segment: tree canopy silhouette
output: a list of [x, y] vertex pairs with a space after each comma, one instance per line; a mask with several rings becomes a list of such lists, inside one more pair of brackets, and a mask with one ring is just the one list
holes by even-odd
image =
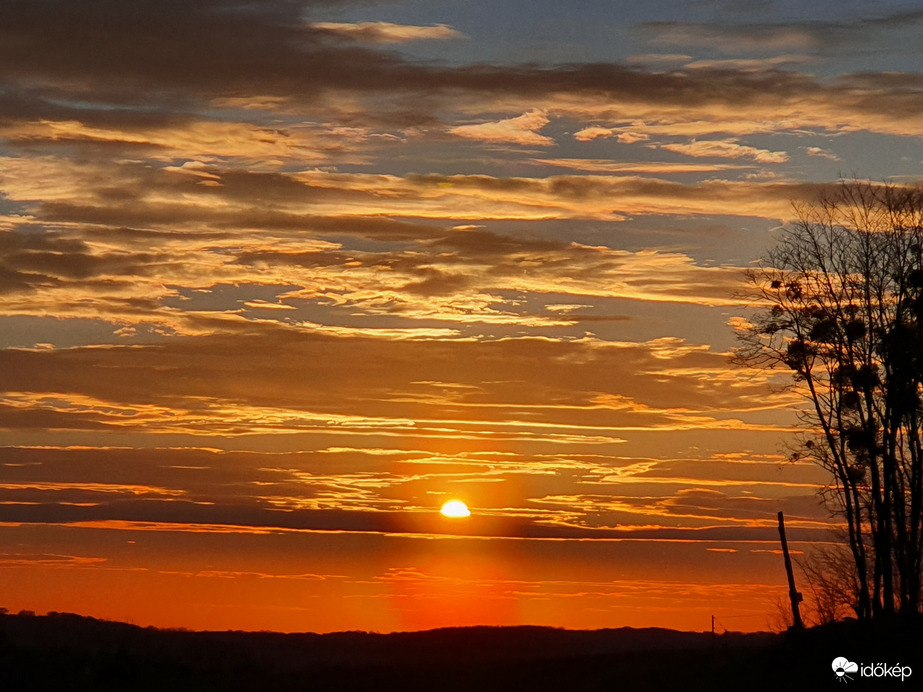
[[917, 615], [921, 606], [921, 560], [923, 556], [923, 293], [923, 188], [845, 180], [835, 190], [808, 204], [796, 207], [796, 221], [786, 228], [780, 240], [747, 275], [758, 313], [739, 332], [738, 359], [749, 365], [787, 369], [792, 375], [792, 386], [803, 394], [808, 405], [801, 411], [806, 431], [800, 452], [832, 473], [825, 497], [830, 508], [844, 520], [854, 586], [853, 607], [861, 620], [899, 612]]

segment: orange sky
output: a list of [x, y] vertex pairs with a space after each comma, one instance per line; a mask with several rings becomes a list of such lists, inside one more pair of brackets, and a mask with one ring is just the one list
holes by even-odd
[[[816, 497], [828, 478], [809, 462], [789, 462], [785, 444], [797, 432], [798, 393], [781, 389], [785, 376], [733, 367], [734, 325], [748, 315], [741, 271], [773, 243], [796, 202], [810, 200], [845, 171], [874, 179], [918, 181], [923, 160], [921, 77], [903, 39], [923, 22], [923, 13], [900, 2], [839, 2], [835, 21], [825, 3], [648, 3], [616, 13], [611, 3], [588, 2], [570, 10], [548, 0], [458, 3], [307, 1], [108, 2], [33, 0], [8, 3], [0, 38], [0, 607], [66, 611], [168, 627], [302, 631], [401, 630], [468, 624], [538, 624], [577, 628], [651, 626], [706, 630], [713, 615], [737, 630], [769, 627], [786, 590], [775, 515], [784, 510], [791, 546], [800, 553], [829, 538], [833, 522]], [[468, 503], [472, 517], [449, 521], [437, 512], [452, 497]]]

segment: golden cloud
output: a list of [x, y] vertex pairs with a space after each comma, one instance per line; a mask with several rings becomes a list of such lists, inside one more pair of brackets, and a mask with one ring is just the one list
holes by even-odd
[[429, 26], [402, 25], [385, 22], [366, 22], [352, 23], [330, 22], [311, 22], [310, 27], [326, 31], [359, 41], [375, 44], [391, 44], [422, 40], [444, 40], [465, 38], [464, 35], [444, 24]]
[[462, 125], [451, 128], [448, 132], [460, 137], [494, 143], [504, 143], [528, 146], [546, 146], [554, 144], [554, 140], [538, 133], [550, 121], [544, 111], [535, 109], [516, 117], [499, 121], [470, 125]]

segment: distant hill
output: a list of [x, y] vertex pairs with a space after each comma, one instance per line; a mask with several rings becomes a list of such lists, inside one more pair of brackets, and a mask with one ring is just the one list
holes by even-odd
[[472, 627], [389, 634], [350, 632], [327, 634], [287, 634], [264, 632], [194, 632], [140, 627], [70, 614], [52, 613], [44, 616], [0, 614], [0, 690], [190, 690], [203, 691], [388, 690], [468, 691], [599, 690], [667, 690], [694, 685], [695, 689], [778, 689], [780, 685], [830, 684], [836, 680], [830, 664], [838, 655], [863, 660], [863, 655], [890, 656], [904, 652], [904, 664], [919, 646], [908, 647], [906, 632], [870, 632], [849, 624], [792, 635], [728, 633], [720, 636], [655, 628], [577, 631], [543, 627]]

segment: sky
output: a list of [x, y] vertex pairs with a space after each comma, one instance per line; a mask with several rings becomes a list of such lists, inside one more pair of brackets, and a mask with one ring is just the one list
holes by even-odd
[[[787, 591], [775, 517], [782, 510], [796, 558], [830, 539], [835, 524], [817, 498], [828, 478], [819, 467], [789, 458], [802, 402], [780, 375], [733, 365], [734, 329], [752, 311], [742, 272], [774, 243], [793, 211], [844, 176], [911, 184], [923, 179], [923, 8], [915, 1], [657, 0], [630, 2], [523, 0], [198, 0], [2, 0], [0, 56], [0, 605], [10, 610], [67, 611], [161, 627], [298, 631], [396, 631], [455, 625], [658, 626], [704, 631], [714, 615], [730, 629], [765, 629]], [[452, 498], [469, 505], [470, 518], [444, 518], [438, 508]]]

